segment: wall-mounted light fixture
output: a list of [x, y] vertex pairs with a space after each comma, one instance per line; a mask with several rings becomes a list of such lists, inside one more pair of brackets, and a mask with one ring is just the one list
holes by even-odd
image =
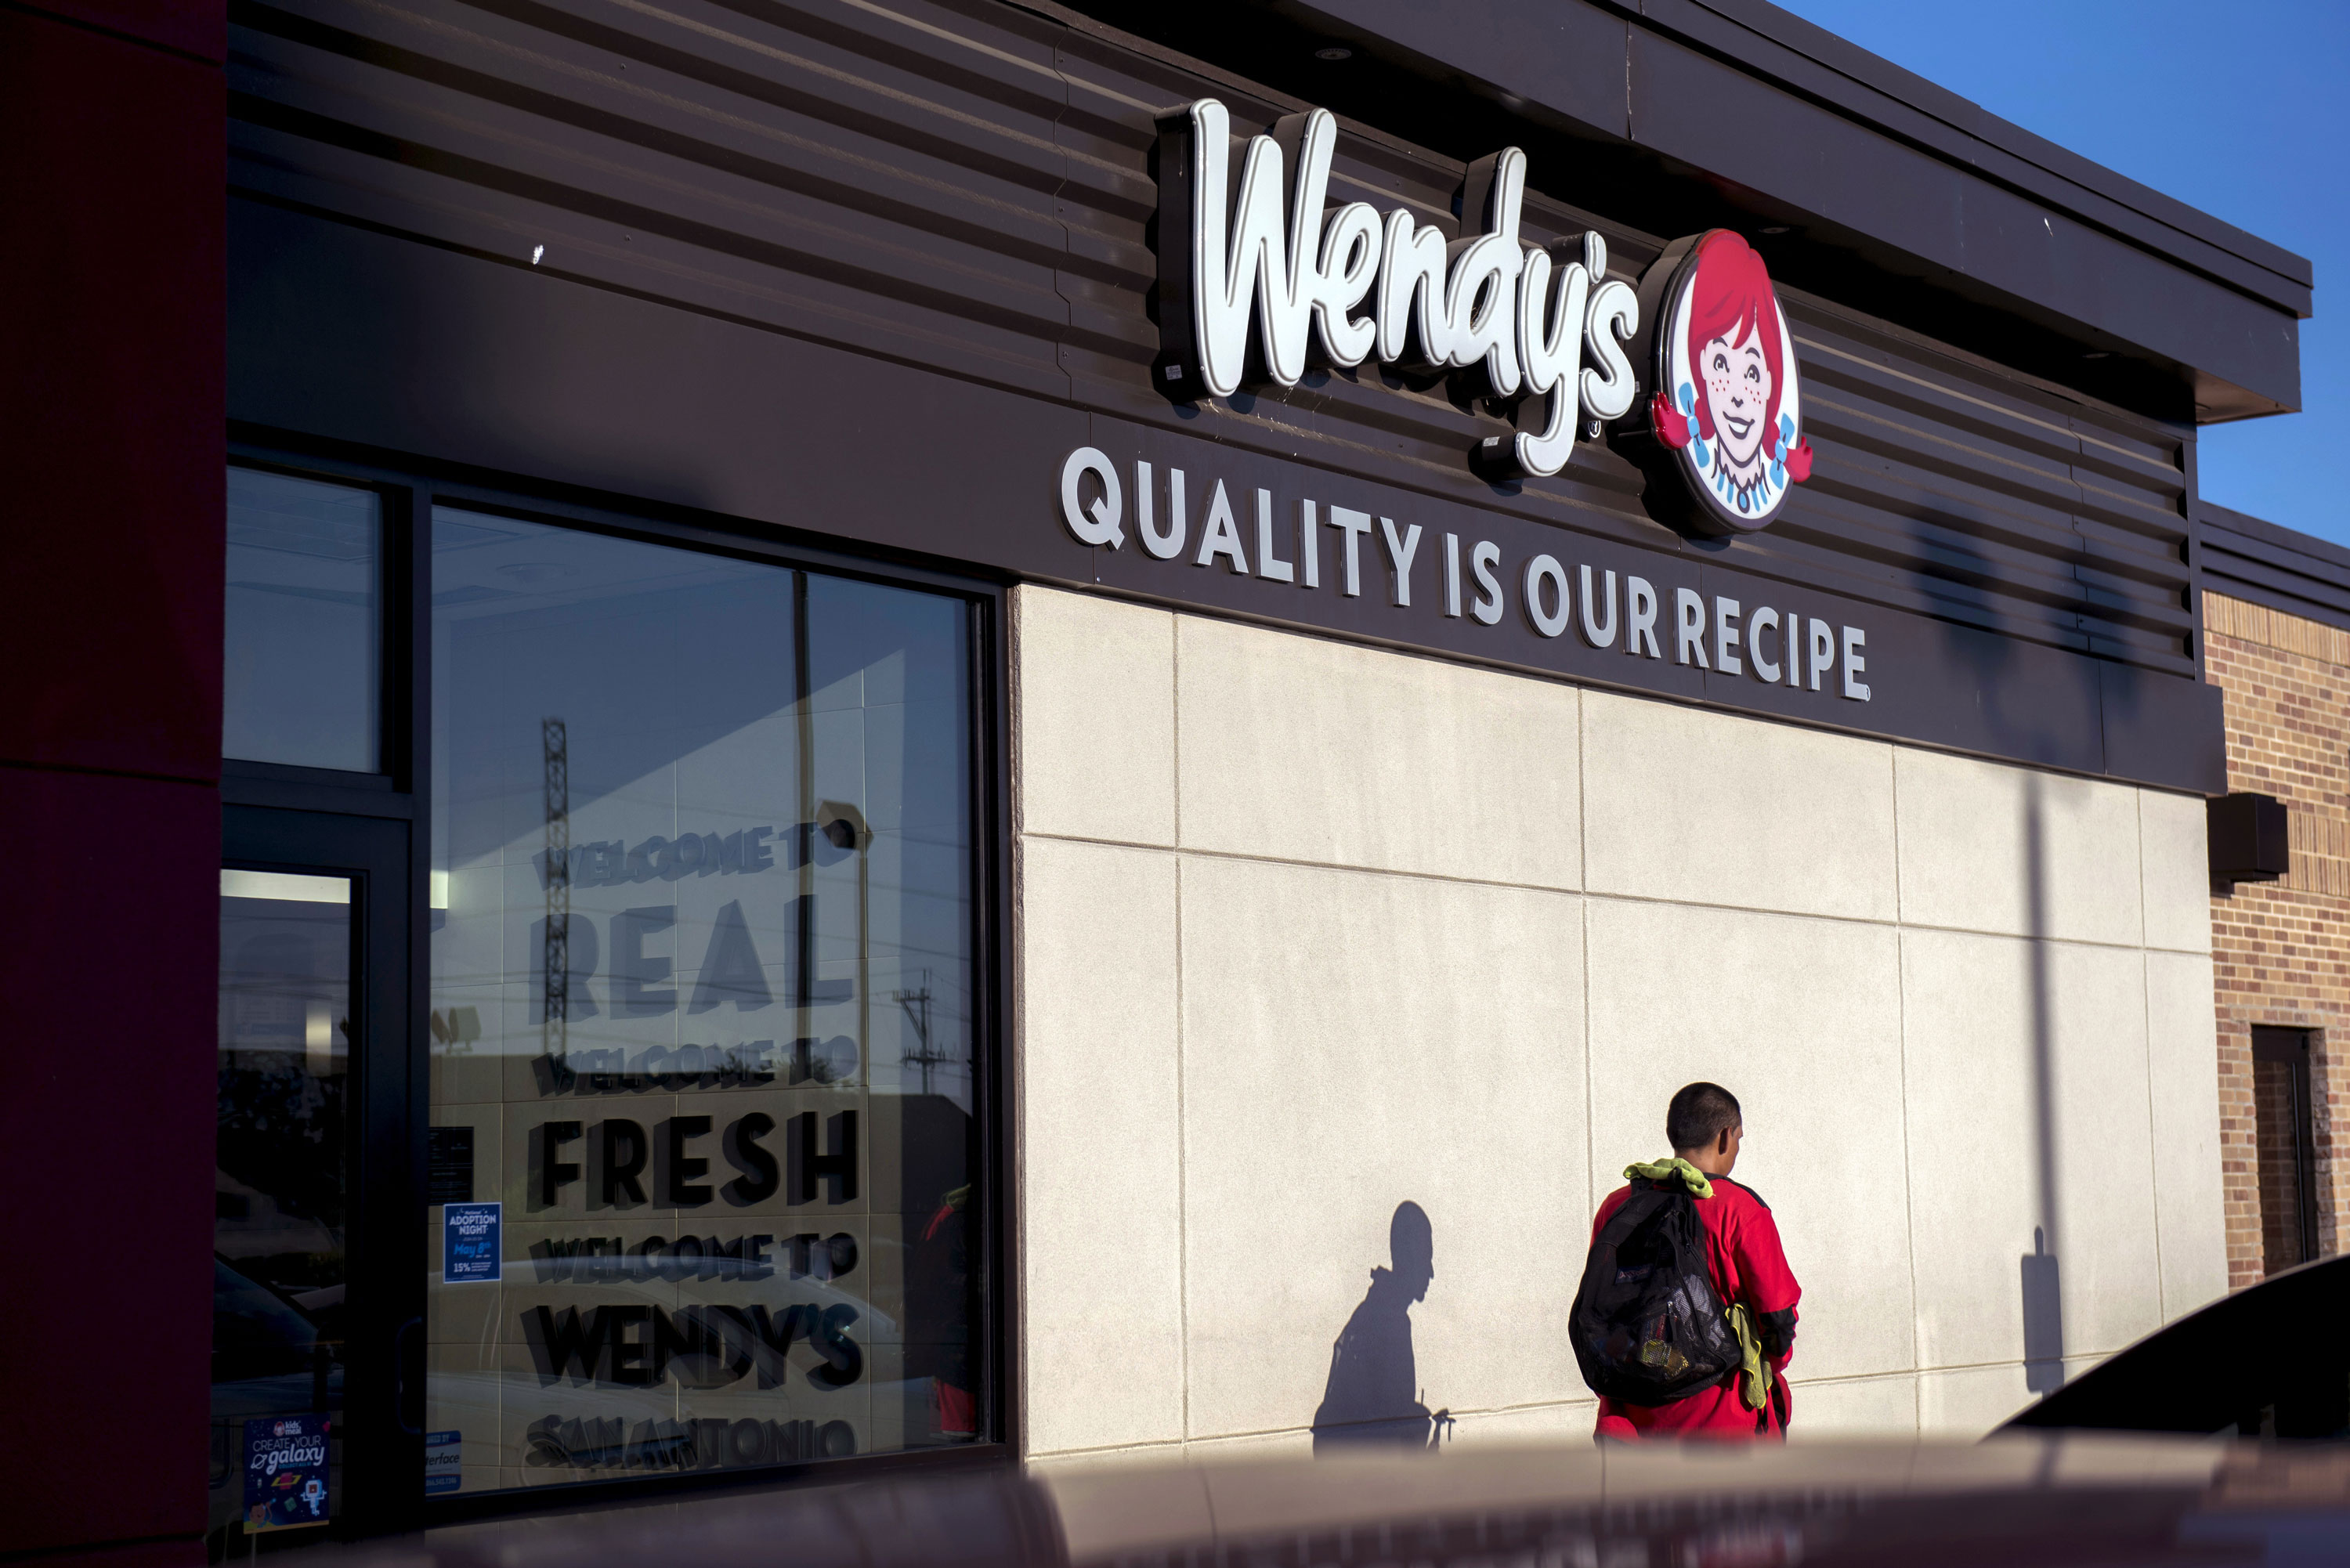
[[2289, 819], [2284, 803], [2266, 794], [2241, 791], [2207, 801], [2207, 839], [2210, 878], [2215, 891], [2227, 892], [2238, 882], [2276, 880], [2290, 872]]

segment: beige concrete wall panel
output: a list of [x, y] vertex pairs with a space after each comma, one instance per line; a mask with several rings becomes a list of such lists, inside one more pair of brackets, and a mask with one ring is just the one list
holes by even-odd
[[1735, 1173], [1768, 1202], [1804, 1293], [1794, 1372], [1833, 1377], [1907, 1369], [1914, 1366], [1898, 940], [1889, 927], [1593, 898], [1588, 903], [1594, 1198], [1618, 1187], [1627, 1164], [1665, 1155], [1665, 1111], [1675, 1090], [1699, 1078], [1721, 1083], [1741, 1099], [1749, 1137]]
[[1171, 855], [1029, 838], [1020, 846], [1019, 871], [1024, 937], [1020, 967], [1021, 1202], [1025, 1421], [1032, 1452], [1174, 1439], [1180, 1436], [1182, 1402], [1176, 867]]
[[1174, 615], [1105, 598], [1024, 586], [1014, 591], [1016, 800], [1021, 831], [1165, 846], [1175, 842]]
[[1907, 924], [2137, 946], [2142, 936], [2137, 791], [2134, 788], [1902, 748], [1896, 753], [1900, 840], [1900, 919]]
[[1584, 742], [1586, 883], [1590, 891], [1888, 921], [1896, 915], [1894, 817], [1889, 746], [1650, 701], [1594, 692], [1585, 696]]
[[2228, 1288], [2227, 1237], [2220, 1150], [2220, 1117], [2211, 961], [2199, 956], [2149, 952], [2147, 984], [2156, 1208], [2161, 1254], [2161, 1303], [2164, 1321], [2174, 1320], [2223, 1295]]
[[2230, 1269], [2210, 1007], [2214, 984], [2201, 803], [1027, 587], [1015, 594], [1024, 1329], [1030, 1451], [1089, 1461], [1108, 1450], [1293, 1452], [1307, 1445], [1337, 1337], [1364, 1301], [1399, 1202], [1417, 1202], [1432, 1224], [1434, 1279], [1409, 1310], [1416, 1393], [1457, 1415], [1456, 1444], [1585, 1432], [1592, 1417], [1565, 1331], [1593, 1207], [1627, 1161], [1661, 1153], [1663, 1105], [1680, 1083], [1711, 1076], [1741, 1094], [1752, 1136], [1738, 1173], [1770, 1200], [1806, 1295], [1795, 1366], [1797, 1433], [1985, 1430], [2028, 1402], [2022, 1282], [2035, 1224], [2053, 1231], [2068, 1374], [2218, 1294]]
[[2194, 953], [2210, 953], [2212, 942], [2210, 870], [2206, 827], [2206, 805], [2203, 799], [2146, 790], [2138, 792], [2146, 947]]
[[[2063, 1354], [2110, 1354], [2159, 1324], [2152, 1139], [2148, 1111], [2144, 955], [2137, 951], [1914, 929], [1902, 935], [1911, 1196], [1921, 1365], [1948, 1366], [2021, 1360], [2025, 1351], [2025, 1256], [2036, 1255], [2035, 1227], [2057, 1261]], [[2040, 1195], [2053, 1189], [2053, 1228]]]
[[1228, 1465], [1247, 1468], [1271, 1461], [1312, 1459], [1312, 1434], [1305, 1428], [1293, 1428], [1279, 1431], [1195, 1438], [1183, 1449], [1185, 1459], [1203, 1464]]
[[1367, 1299], [1374, 1268], [1388, 1268], [1390, 1220], [1401, 1202], [1418, 1203], [1432, 1228], [1434, 1275], [1424, 1300], [1408, 1307], [1416, 1365], [1409, 1375], [1431, 1409], [1490, 1410], [1580, 1397], [1565, 1323], [1584, 1257], [1586, 1207], [1580, 909], [1574, 896], [1210, 857], [1183, 863], [1186, 1243], [1191, 1438], [1305, 1429], [1325, 1398], [1335, 1342]]
[[1988, 1433], [2039, 1397], [2027, 1385], [2022, 1364], [2010, 1362], [1983, 1366], [1923, 1372], [1918, 1378], [1918, 1431], [1929, 1437], [1977, 1438]]
[[1589, 1441], [1596, 1423], [1597, 1404], [1588, 1397], [1574, 1401], [1515, 1407], [1503, 1410], [1460, 1413], [1442, 1440], [1445, 1448], [1488, 1448], [1530, 1444], [1565, 1444]]
[[1565, 685], [1240, 625], [1185, 617], [1178, 627], [1182, 845], [1189, 849], [1570, 889], [1580, 886], [1575, 689]]
[[1790, 1441], [1849, 1439], [1855, 1438], [1916, 1432], [1918, 1426], [1918, 1380], [1912, 1375], [1825, 1381], [1795, 1381], [1791, 1385]]

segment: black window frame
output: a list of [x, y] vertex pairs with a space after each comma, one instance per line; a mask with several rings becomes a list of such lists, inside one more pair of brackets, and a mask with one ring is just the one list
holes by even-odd
[[411, 824], [389, 818], [230, 803], [223, 807], [222, 865], [230, 867], [348, 877], [352, 885], [350, 978], [358, 1023], [347, 1102], [346, 1282], [352, 1308], [344, 1357], [343, 1469], [329, 1536], [350, 1538], [407, 1528], [400, 1471], [422, 1472], [424, 1293], [413, 1263], [427, 1241], [424, 1212], [403, 1202], [405, 1173], [412, 1167], [429, 1113], [429, 1082], [424, 1055], [385, 1048], [419, 1028], [414, 990], [400, 981], [421, 964], [406, 913]]
[[[821, 533], [753, 524], [685, 507], [607, 494], [232, 426], [226, 463], [370, 490], [382, 498], [380, 772], [369, 774], [223, 760], [223, 805], [353, 818], [397, 818], [408, 826], [405, 1011], [414, 1089], [405, 1169], [382, 1173], [421, 1232], [427, 1169], [432, 675], [432, 514], [436, 504], [954, 597], [968, 607], [974, 1016], [973, 1123], [979, 1206], [972, 1334], [982, 1436], [970, 1445], [426, 1498], [421, 1438], [414, 1446], [411, 1476], [382, 1478], [390, 1492], [333, 1532], [357, 1536], [426, 1528], [469, 1520], [801, 1480], [836, 1480], [907, 1469], [1003, 1465], [1022, 1452], [1015, 1309], [1012, 1043], [1009, 579], [951, 562], [851, 551]], [[412, 1267], [376, 1272], [413, 1298], [382, 1304], [396, 1323], [425, 1316], [424, 1271]], [[396, 1375], [421, 1386], [421, 1334]], [[358, 1134], [380, 1148], [394, 1129], [361, 1127]]]

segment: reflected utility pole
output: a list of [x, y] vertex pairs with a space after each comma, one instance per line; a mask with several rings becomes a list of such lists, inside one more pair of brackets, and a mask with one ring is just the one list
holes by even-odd
[[901, 1063], [919, 1065], [921, 1075], [921, 1092], [926, 1096], [932, 1093], [932, 1075], [934, 1065], [959, 1059], [932, 1051], [931, 1044], [931, 1009], [933, 994], [929, 982], [929, 970], [921, 971], [921, 983], [919, 990], [894, 992], [893, 998], [906, 1013], [917, 1037], [918, 1049], [901, 1054]]

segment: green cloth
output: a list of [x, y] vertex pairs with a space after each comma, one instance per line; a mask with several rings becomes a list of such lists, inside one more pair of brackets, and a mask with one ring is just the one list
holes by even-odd
[[1742, 1359], [1739, 1386], [1742, 1403], [1749, 1411], [1762, 1411], [1769, 1402], [1772, 1381], [1771, 1374], [1764, 1362], [1749, 1310], [1743, 1303], [1733, 1303], [1727, 1310], [1728, 1321], [1740, 1344]]
[[[1762, 1354], [1751, 1313], [1743, 1303], [1732, 1303], [1727, 1310], [1727, 1320], [1741, 1346], [1742, 1355], [1739, 1386], [1742, 1404], [1749, 1410], [1762, 1411], [1769, 1403], [1772, 1377]], [[1684, 1158], [1675, 1157], [1665, 1160], [1628, 1166], [1624, 1172], [1624, 1179], [1668, 1180], [1679, 1176], [1693, 1198], [1703, 1199], [1711, 1197], [1711, 1183], [1706, 1175]]]
[[1665, 1160], [1628, 1166], [1624, 1172], [1624, 1179], [1668, 1180], [1678, 1175], [1683, 1181], [1691, 1196], [1698, 1199], [1711, 1198], [1711, 1182], [1705, 1174], [1684, 1158], [1675, 1157]]

